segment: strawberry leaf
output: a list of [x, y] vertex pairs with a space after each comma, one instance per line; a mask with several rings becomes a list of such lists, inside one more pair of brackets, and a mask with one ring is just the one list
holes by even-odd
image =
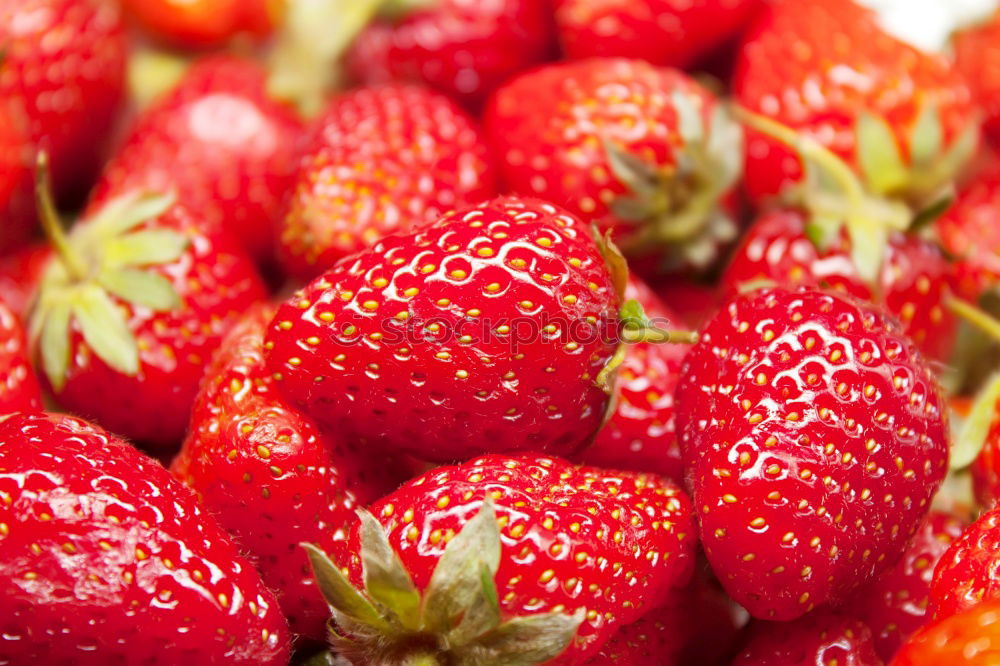
[[64, 385], [68, 369], [70, 354], [70, 323], [71, 307], [69, 301], [64, 299], [58, 299], [45, 306], [37, 320], [40, 324], [40, 345], [42, 365], [49, 380], [55, 390], [61, 390]]
[[370, 513], [363, 509], [359, 509], [358, 514], [361, 521], [361, 553], [366, 591], [371, 599], [380, 604], [406, 629], [417, 630], [420, 626], [420, 616], [421, 598], [408, 573], [390, 544], [382, 526]]
[[189, 246], [189, 238], [178, 232], [165, 229], [149, 229], [109, 239], [105, 245], [106, 260], [109, 265], [118, 266], [138, 266], [168, 263], [177, 260]]
[[616, 292], [619, 298], [623, 298], [626, 289], [629, 273], [627, 261], [612, 239], [610, 231], [601, 236], [595, 224], [592, 231], [599, 250], [608, 268]]
[[877, 285], [879, 279], [888, 242], [889, 229], [885, 225], [868, 221], [864, 219], [847, 221], [847, 230], [850, 241], [850, 254], [854, 265], [860, 277], [869, 285]]
[[120, 308], [113, 303], [104, 290], [95, 285], [88, 284], [81, 287], [72, 303], [72, 313], [77, 321], [86, 342], [101, 359], [114, 369], [130, 376], [138, 374], [139, 360], [138, 345]]
[[687, 145], [699, 144], [703, 141], [705, 134], [705, 129], [701, 114], [700, 105], [695, 102], [697, 98], [675, 89], [671, 96], [671, 100], [677, 116], [678, 132]]
[[96, 229], [100, 229], [101, 233], [107, 236], [118, 236], [145, 222], [158, 218], [169, 210], [176, 203], [176, 196], [172, 193], [163, 194], [148, 192], [133, 191], [120, 197], [114, 198], [105, 205], [101, 209], [89, 222]]
[[[638, 195], [636, 206], [646, 198], [654, 194], [661, 189], [661, 180], [659, 172], [654, 165], [648, 163], [630, 152], [625, 148], [606, 138], [602, 138], [602, 143], [609, 168], [616, 179], [630, 191]], [[649, 214], [648, 209], [637, 208], [634, 216], [625, 219], [645, 219]]]
[[909, 174], [901, 156], [895, 137], [888, 123], [881, 117], [871, 113], [864, 112], [859, 115], [855, 129], [857, 137], [857, 159], [863, 176], [868, 185], [876, 194], [883, 195], [898, 191], [907, 184]]
[[166, 278], [158, 273], [124, 268], [124, 269], [104, 271], [98, 278], [100, 285], [113, 294], [137, 306], [142, 306], [158, 311], [169, 310], [180, 307], [181, 301], [171, 282]]
[[991, 426], [997, 419], [997, 405], [1000, 400], [1000, 373], [992, 376], [976, 396], [969, 413], [959, 429], [951, 450], [949, 465], [952, 470], [962, 469], [970, 465], [978, 456], [985, 442]]
[[925, 104], [922, 109], [911, 131], [910, 138], [910, 151], [912, 164], [917, 167], [921, 167], [929, 165], [941, 155], [943, 143], [943, 131], [937, 107], [933, 104]]
[[531, 666], [544, 663], [558, 656], [569, 646], [584, 618], [583, 609], [579, 609], [573, 616], [560, 613], [549, 613], [517, 618], [508, 621], [486, 636], [475, 645], [475, 653], [482, 661], [474, 661], [470, 659], [468, 663], [479, 663], [502, 664], [506, 666]]
[[320, 590], [329, 605], [344, 615], [362, 624], [387, 629], [388, 626], [378, 611], [348, 580], [323, 551], [311, 544], [304, 543], [300, 545], [305, 549]]

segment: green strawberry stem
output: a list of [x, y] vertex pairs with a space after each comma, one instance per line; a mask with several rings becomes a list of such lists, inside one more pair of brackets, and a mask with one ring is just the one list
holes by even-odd
[[988, 313], [976, 306], [966, 301], [960, 299], [952, 298], [947, 301], [946, 305], [958, 316], [980, 330], [995, 341], [1000, 342], [1000, 322]]
[[72, 278], [79, 281], [85, 279], [87, 275], [87, 268], [83, 260], [73, 248], [69, 242], [54, 203], [50, 181], [48, 158], [47, 153], [43, 150], [38, 153], [36, 161], [36, 175], [35, 194], [42, 228], [55, 249], [60, 260]]
[[960, 426], [952, 444], [949, 461], [949, 467], [953, 470], [959, 470], [968, 467], [978, 456], [987, 438], [991, 425], [995, 419], [997, 402], [1000, 402], [1000, 373], [995, 373], [985, 384], [975, 397], [969, 413]]

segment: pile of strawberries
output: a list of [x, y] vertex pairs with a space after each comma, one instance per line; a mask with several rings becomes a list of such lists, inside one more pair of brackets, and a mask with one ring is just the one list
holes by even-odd
[[845, 0], [0, 0], [0, 664], [181, 664], [413, 666], [647, 665], [656, 666], [915, 666], [1000, 663], [1000, 398], [1000, 80], [1000, 5], [933, 53], [901, 40], [865, 5]]

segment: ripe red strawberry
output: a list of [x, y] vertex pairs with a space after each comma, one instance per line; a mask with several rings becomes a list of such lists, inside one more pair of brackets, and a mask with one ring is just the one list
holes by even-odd
[[854, 666], [882, 666], [882, 661], [876, 653], [871, 630], [861, 621], [826, 610], [819, 610], [790, 623], [770, 622], [757, 622], [752, 626], [747, 644], [733, 662], [733, 666]]
[[376, 19], [355, 38], [347, 57], [347, 69], [355, 79], [368, 83], [380, 83], [392, 80], [406, 80], [423, 82], [467, 103], [477, 104], [507, 78], [547, 57], [552, 49], [553, 33], [547, 3], [535, 0], [440, 0], [434, 3], [424, 3], [402, 15]]
[[1000, 10], [997, 10], [992, 16], [978, 24], [974, 25], [955, 33], [953, 41], [955, 64], [958, 70], [964, 77], [972, 91], [973, 99], [979, 109], [984, 115], [984, 131], [987, 137], [996, 143], [1000, 138]]
[[555, 0], [555, 16], [559, 37], [567, 57], [575, 59], [597, 56], [629, 57], [646, 60], [658, 65], [687, 68], [738, 33], [759, 6], [758, 0], [617, 0], [597, 3], [586, 0]]
[[384, 238], [369, 249], [343, 260], [280, 306], [266, 338], [267, 361], [289, 403], [346, 435], [434, 461], [465, 459], [486, 452], [539, 451], [572, 455], [598, 429], [609, 396], [595, 382], [617, 348], [605, 328], [617, 320], [620, 297], [599, 247], [584, 224], [557, 206], [531, 199], [504, 197], [448, 214], [420, 231]]
[[390, 85], [357, 89], [334, 99], [314, 125], [281, 232], [281, 249], [286, 268], [294, 275], [307, 280], [327, 269], [342, 257], [368, 247], [383, 236], [398, 231], [407, 232], [422, 223], [433, 221], [449, 210], [479, 202], [497, 194], [493, 171], [485, 143], [474, 120], [444, 96], [414, 85]]
[[956, 664], [967, 666], [994, 666], [1000, 659], [1000, 602], [992, 601], [974, 606], [960, 614], [948, 617], [927, 626], [911, 638], [902, 648], [892, 662], [892, 666], [938, 666]]
[[27, 140], [37, 150], [45, 150], [52, 156], [54, 167], [53, 180], [60, 197], [82, 195], [93, 181], [104, 145], [124, 96], [126, 38], [117, 3], [100, 0], [7, 0], [0, 7], [0, 99], [12, 101], [17, 106], [18, 125], [24, 128]]
[[303, 127], [293, 109], [267, 97], [265, 72], [255, 61], [228, 56], [213, 56], [197, 62], [172, 91], [141, 114], [106, 168], [93, 196], [97, 202], [133, 188], [175, 192], [180, 203], [198, 213], [205, 224], [219, 225], [241, 240], [249, 252], [259, 259], [271, 259], [287, 191], [293, 186]]
[[321, 432], [313, 421], [288, 407], [277, 394], [263, 360], [263, 336], [276, 308], [263, 304], [251, 308], [223, 339], [196, 398], [187, 438], [171, 469], [175, 475], [196, 492], [203, 505], [242, 546], [280, 602], [294, 632], [323, 640], [329, 611], [317, 588], [300, 542], [310, 541], [329, 553], [338, 553], [346, 540], [345, 528], [354, 518], [354, 507], [369, 503], [396, 486], [391, 467], [379, 460], [379, 470], [337, 439]]
[[979, 603], [1000, 599], [1000, 588], [998, 584], [997, 571], [1000, 566], [1000, 508], [994, 507], [981, 515], [949, 548], [936, 566], [930, 593], [930, 610], [937, 619], [961, 612]]
[[27, 317], [31, 298], [35, 288], [51, 254], [51, 250], [46, 244], [37, 243], [25, 247], [9, 255], [0, 257], [0, 300], [5, 304], [19, 317], [23, 320]]
[[40, 410], [42, 405], [39, 384], [28, 359], [27, 344], [24, 331], [17, 315], [0, 299], [0, 415], [18, 411]]
[[903, 643], [929, 620], [928, 611], [929, 594], [935, 566], [951, 544], [960, 537], [965, 527], [962, 521], [945, 513], [932, 511], [918, 530], [899, 561], [869, 586], [862, 589], [848, 607], [851, 613], [867, 625], [872, 631], [876, 650], [881, 658], [888, 662]]
[[706, 555], [725, 590], [758, 619], [791, 620], [826, 602], [840, 603], [893, 564], [929, 509], [929, 501], [945, 475], [948, 452], [941, 397], [933, 372], [895, 322], [880, 309], [839, 294], [805, 290], [763, 289], [730, 300], [704, 328], [701, 340], [686, 356], [676, 394], [678, 431]]
[[[433, 653], [438, 663], [529, 664], [578, 664], [595, 654], [617, 628], [629, 624], [676, 592], [691, 577], [694, 552], [689, 501], [677, 487], [662, 477], [573, 466], [563, 460], [532, 456], [518, 458], [490, 455], [457, 466], [439, 468], [414, 479], [372, 506], [351, 529], [352, 556], [345, 570], [352, 584], [367, 590], [362, 597], [350, 590], [343, 572], [311, 548], [310, 554], [344, 638], [334, 637], [334, 646], [355, 663], [428, 663], [419, 657]], [[382, 621], [368, 598], [396, 613], [386, 626]]]
[[4, 621], [0, 644], [0, 664], [42, 663], [79, 665], [181, 663], [195, 658], [199, 664], [287, 664], [289, 655], [287, 626], [274, 597], [228, 537], [195, 501], [193, 495], [156, 462], [99, 428], [69, 416], [19, 413], [0, 420], [0, 593], [4, 599]]
[[30, 339], [39, 368], [43, 369], [47, 385], [61, 406], [95, 419], [114, 432], [160, 449], [170, 449], [182, 440], [203, 369], [235, 316], [266, 294], [249, 258], [234, 239], [204, 222], [199, 213], [174, 202], [174, 197], [133, 190], [92, 206], [66, 238], [49, 203], [44, 207], [43, 221], [58, 251], [58, 258], [49, 262], [41, 279], [30, 321]]
[[[976, 114], [966, 84], [944, 56], [920, 51], [882, 31], [873, 12], [849, 0], [780, 0], [772, 3], [746, 35], [736, 66], [734, 86], [739, 104], [795, 129], [822, 144], [853, 165], [876, 195], [902, 196], [921, 203], [951, 181], [978, 144]], [[802, 179], [802, 165], [788, 149], [757, 132], [748, 132], [746, 148], [746, 185], [755, 201]]]
[[164, 42], [189, 49], [223, 46], [237, 36], [246, 35], [265, 37], [273, 30], [274, 25], [279, 19], [285, 0], [183, 0], [123, 0], [124, 9], [147, 33]]
[[679, 70], [657, 68], [640, 60], [595, 58], [544, 66], [516, 78], [497, 91], [486, 112], [485, 126], [507, 185], [513, 191], [550, 200], [585, 219], [597, 221], [603, 231], [612, 230], [625, 255], [645, 261], [642, 267], [646, 273], [709, 268], [725, 245], [736, 238], [737, 229], [725, 201], [739, 178], [741, 133], [712, 94]]
[[936, 221], [935, 230], [941, 246], [957, 261], [956, 273], [970, 280], [974, 296], [988, 289], [994, 289], [1000, 280], [1000, 164], [992, 164], [975, 175], [961, 190], [953, 205]]
[[22, 132], [15, 123], [15, 115], [11, 104], [6, 101], [0, 101], [0, 215], [3, 219], [3, 223], [0, 227], [0, 255], [14, 251], [26, 242], [35, 228], [36, 223], [31, 192], [30, 148]]
[[810, 214], [794, 209], [777, 209], [762, 214], [752, 225], [735, 251], [723, 277], [724, 290], [736, 294], [742, 285], [763, 279], [782, 285], [793, 286], [825, 287], [849, 293], [861, 299], [877, 301], [900, 320], [905, 331], [930, 358], [945, 360], [951, 353], [958, 322], [946, 302], [957, 289], [954, 270], [936, 246], [916, 236], [896, 231], [889, 233], [876, 290], [870, 286], [853, 258], [851, 237], [843, 230], [821, 248], [810, 236], [815, 225]]
[[[618, 370], [614, 411], [591, 445], [580, 454], [579, 459], [586, 464], [601, 467], [658, 473], [679, 483], [683, 481], [683, 464], [674, 421], [674, 391], [682, 361], [688, 346], [675, 344], [639, 343], [629, 347], [625, 358]], [[677, 325], [680, 319], [666, 307], [644, 283], [630, 277], [624, 296], [628, 300], [635, 299], [643, 308], [647, 316], [664, 328]]]

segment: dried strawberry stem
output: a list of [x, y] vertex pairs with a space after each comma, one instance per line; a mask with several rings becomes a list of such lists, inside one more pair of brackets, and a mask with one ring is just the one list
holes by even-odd
[[994, 340], [1000, 342], [1000, 322], [991, 315], [980, 308], [966, 301], [959, 299], [952, 298], [947, 300], [947, 306], [958, 316], [979, 329]]
[[36, 160], [36, 174], [35, 193], [41, 225], [46, 235], [54, 247], [61, 262], [72, 277], [81, 281], [87, 277], [87, 269], [83, 261], [72, 247], [67, 238], [63, 225], [53, 201], [49, 172], [48, 154], [43, 150], [38, 153]]

